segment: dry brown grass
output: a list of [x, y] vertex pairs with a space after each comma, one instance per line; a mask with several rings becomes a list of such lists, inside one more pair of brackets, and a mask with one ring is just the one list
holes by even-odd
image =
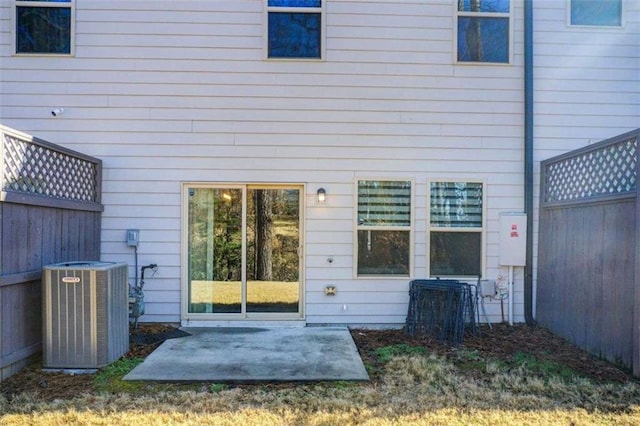
[[10, 401], [0, 396], [0, 425], [134, 424], [157, 425], [177, 424], [254, 425], [293, 424], [316, 425], [346, 425], [353, 424], [376, 425], [408, 424], [451, 425], [529, 425], [640, 424], [640, 384], [630, 381], [623, 383], [598, 383], [579, 376], [569, 377], [540, 373], [540, 369], [533, 370], [531, 365], [507, 366], [500, 360], [486, 358], [473, 354], [464, 355], [473, 360], [473, 370], [434, 354], [395, 355], [384, 365], [381, 380], [366, 385], [343, 382], [288, 385], [264, 385], [225, 387], [203, 384], [199, 391], [168, 391], [134, 395], [105, 393], [79, 396], [73, 399], [42, 402], [32, 394], [15, 395]]
[[119, 412], [84, 412], [73, 409], [41, 415], [18, 416], [12, 415], [1, 418], [2, 425], [37, 425], [46, 424], [51, 426], [80, 424], [87, 425], [225, 425], [233, 426], [240, 425], [348, 425], [352, 424], [377, 426], [392, 425], [528, 425], [637, 425], [638, 419], [637, 414], [614, 415], [603, 413], [589, 413], [581, 409], [526, 412], [503, 410], [468, 410], [446, 409], [433, 410], [427, 413], [414, 413], [403, 415], [381, 415], [371, 410], [362, 410], [342, 412], [333, 412], [323, 411], [310, 414], [287, 408], [275, 413], [265, 409], [255, 408], [231, 412], [201, 413], [130, 410]]

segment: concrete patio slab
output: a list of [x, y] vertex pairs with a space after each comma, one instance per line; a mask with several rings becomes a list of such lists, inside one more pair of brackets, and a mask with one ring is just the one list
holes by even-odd
[[170, 382], [208, 382], [231, 383], [317, 381], [367, 381], [369, 378], [348, 329], [344, 327], [294, 327], [290, 328], [181, 328], [192, 336], [167, 340], [138, 366], [125, 376], [124, 380], [136, 380]]

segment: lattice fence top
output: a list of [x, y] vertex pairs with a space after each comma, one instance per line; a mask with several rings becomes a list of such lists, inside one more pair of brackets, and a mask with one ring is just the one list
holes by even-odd
[[544, 195], [543, 202], [548, 203], [568, 202], [606, 196], [629, 193], [635, 191], [637, 186], [637, 153], [638, 133], [629, 137], [596, 147], [592, 150], [579, 150], [574, 156], [563, 156], [557, 161], [549, 160], [543, 163], [545, 178], [543, 191]]
[[23, 140], [8, 134], [3, 134], [4, 153], [3, 170], [3, 180], [4, 184], [2, 190], [43, 196], [72, 201], [99, 202], [99, 173], [97, 164], [86, 159], [77, 157], [42, 145]]

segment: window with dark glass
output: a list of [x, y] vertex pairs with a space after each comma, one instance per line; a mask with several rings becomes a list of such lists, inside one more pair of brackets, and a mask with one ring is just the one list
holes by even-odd
[[482, 274], [483, 245], [484, 220], [483, 215], [483, 184], [478, 182], [457, 182], [435, 181], [430, 183], [429, 190], [430, 202], [429, 241], [430, 245], [429, 254], [429, 270], [431, 276], [476, 276]]
[[570, 0], [570, 25], [597, 26], [622, 26], [622, 0]]
[[457, 62], [494, 63], [510, 63], [510, 32], [511, 19], [510, 0], [458, 0], [456, 13], [457, 23]]
[[16, 7], [15, 20], [15, 51], [19, 54], [71, 54], [72, 46], [73, 4], [72, 0], [20, 0], [15, 2]]
[[267, 0], [268, 21], [267, 48], [267, 57], [272, 58], [303, 58], [320, 59], [322, 55], [323, 33], [322, 0]]
[[357, 276], [386, 276], [391, 275], [410, 276], [411, 240], [411, 181], [394, 181], [362, 180], [357, 182]]

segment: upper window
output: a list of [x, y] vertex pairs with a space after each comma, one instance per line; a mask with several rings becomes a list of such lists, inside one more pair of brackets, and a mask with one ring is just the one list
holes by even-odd
[[429, 185], [430, 218], [429, 223], [429, 276], [455, 276], [459, 277], [483, 275], [484, 265], [484, 184], [479, 182], [432, 181]]
[[411, 202], [412, 198], [410, 181], [367, 180], [359, 180], [357, 184], [357, 249], [356, 264], [357, 276], [398, 276], [409, 277], [411, 268], [411, 231], [412, 227]]
[[510, 0], [458, 0], [456, 9], [457, 29], [457, 61], [463, 63], [509, 63], [511, 48], [511, 15]]
[[15, 0], [15, 52], [19, 54], [57, 54], [68, 55], [72, 54], [73, 22], [74, 18], [73, 7], [73, 0]]
[[267, 44], [266, 49], [268, 58], [294, 58], [321, 59], [324, 46], [324, 23], [323, 4], [322, 0], [267, 0]]
[[569, 13], [570, 25], [583, 26], [607, 26], [618, 27], [622, 25], [622, 0], [570, 0], [570, 11]]

